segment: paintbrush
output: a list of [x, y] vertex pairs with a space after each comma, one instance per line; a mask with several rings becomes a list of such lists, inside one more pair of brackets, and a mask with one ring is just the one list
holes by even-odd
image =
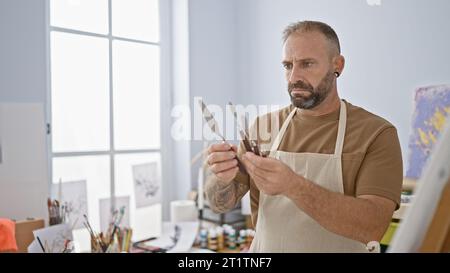
[[253, 151], [253, 150], [249, 141], [248, 135], [245, 130], [241, 125], [238, 119], [237, 112], [235, 106], [230, 102], [227, 104], [230, 106], [230, 110], [232, 113], [235, 119], [236, 123], [239, 128], [239, 132], [245, 148], [247, 152], [248, 151]]
[[[223, 136], [219, 131], [219, 127], [216, 120], [215, 121], [214, 117], [205, 104], [202, 100], [199, 100], [199, 104], [202, 110], [203, 117], [213, 133], [214, 133], [221, 138], [223, 142], [227, 142], [225, 138]], [[243, 164], [237, 156], [235, 158], [238, 162], [238, 166], [240, 171], [245, 174], [246, 173], [247, 173]], [[230, 148], [230, 151], [232, 151], [232, 148]]]
[[[249, 145], [251, 148], [251, 150], [254, 154], [259, 155], [260, 155], [259, 143], [257, 139], [255, 140], [250, 140], [250, 137], [248, 137], [249, 141]], [[247, 114], [245, 114], [242, 119], [243, 119], [244, 125], [244, 130], [247, 136], [249, 136], [249, 125], [248, 118]]]
[[99, 237], [93, 230], [86, 215], [84, 213], [83, 216], [85, 219], [86, 220], [85, 225], [88, 229], [88, 230], [94, 238], [94, 240], [96, 240], [98, 244], [102, 247], [103, 251], [105, 251], [107, 247], [100, 239]]
[[36, 238], [44, 254], [45, 252], [46, 254], [46, 251], [39, 237], [40, 236], [36, 236]]
[[240, 129], [239, 131], [244, 145], [246, 150], [252, 152], [257, 155], [260, 156], [266, 157], [267, 153], [262, 152], [260, 148], [260, 145], [258, 140], [248, 140], [250, 139], [248, 135], [248, 120], [246, 114], [244, 117], [244, 129], [243, 127], [239, 121], [237, 114], [237, 112], [235, 107], [230, 101], [229, 103], [230, 109]]
[[202, 110], [202, 113], [204, 118], [212, 132], [216, 134], [218, 136], [225, 142], [226, 142], [226, 140], [220, 132], [219, 129], [219, 127], [216, 120], [215, 121], [214, 117], [202, 100], [199, 100], [199, 104]]

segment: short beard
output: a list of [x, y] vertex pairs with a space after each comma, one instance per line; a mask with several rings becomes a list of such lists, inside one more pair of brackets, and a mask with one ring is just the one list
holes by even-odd
[[[295, 83], [288, 86], [288, 91], [291, 98], [291, 101], [294, 106], [301, 109], [312, 109], [321, 104], [329, 94], [331, 91], [333, 83], [335, 77], [333, 71], [329, 71], [323, 78], [320, 82], [318, 86], [314, 88], [309, 84], [300, 81]], [[299, 96], [292, 96], [291, 91], [295, 88], [300, 88], [311, 93], [311, 95], [307, 98]]]

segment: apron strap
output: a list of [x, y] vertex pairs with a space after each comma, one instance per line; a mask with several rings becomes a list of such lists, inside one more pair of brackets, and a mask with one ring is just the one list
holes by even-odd
[[340, 103], [340, 114], [339, 119], [338, 132], [335, 147], [335, 155], [340, 156], [342, 155], [344, 141], [346, 128], [347, 115], [346, 106], [345, 102], [341, 100]]
[[284, 122], [272, 145], [270, 151], [273, 152], [277, 151], [280, 144], [285, 133], [290, 122], [292, 118], [296, 113], [297, 109], [295, 106], [294, 108], [288, 116]]

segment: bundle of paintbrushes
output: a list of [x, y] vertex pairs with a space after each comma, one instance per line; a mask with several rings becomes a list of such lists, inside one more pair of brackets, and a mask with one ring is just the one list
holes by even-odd
[[93, 248], [92, 252], [103, 253], [112, 253], [129, 252], [132, 245], [131, 241], [132, 235], [132, 228], [121, 228], [117, 227], [114, 234], [104, 233], [106, 234], [100, 233], [99, 238], [101, 243], [97, 242], [97, 244], [94, 239], [92, 244]]
[[[251, 152], [259, 156], [266, 157], [269, 153], [261, 151], [260, 145], [257, 139], [254, 140], [250, 139], [248, 131], [248, 120], [245, 115], [244, 126], [240, 123], [236, 109], [234, 105], [230, 101], [229, 103], [230, 109], [236, 121], [240, 135], [244, 145], [246, 151]], [[199, 100], [199, 104], [202, 110], [203, 117], [211, 130], [214, 133], [219, 137], [225, 142], [227, 141], [221, 133], [220, 133], [218, 124], [214, 117], [205, 104], [202, 100]], [[239, 158], [237, 158], [238, 164], [240, 171], [246, 173], [245, 169]]]
[[260, 156], [265, 157], [269, 154], [265, 151], [261, 150], [259, 141], [256, 139], [254, 140], [250, 139], [248, 131], [248, 120], [247, 116], [244, 116], [244, 126], [242, 126], [238, 117], [238, 114], [235, 106], [230, 102], [228, 104], [237, 124], [239, 132], [245, 148], [247, 152], [252, 152], [257, 155]]
[[49, 225], [56, 225], [64, 223], [66, 220], [68, 211], [66, 203], [61, 205], [59, 201], [57, 200], [52, 200], [48, 198], [47, 202], [49, 217]]
[[86, 216], [84, 216], [86, 222], [84, 224], [90, 234], [91, 238], [91, 251], [95, 253], [108, 253], [129, 252], [131, 245], [132, 229], [130, 228], [120, 227], [120, 223], [124, 215], [125, 207], [123, 207], [119, 210], [114, 211], [108, 230], [105, 233], [101, 232], [98, 234], [93, 230]]
[[83, 224], [86, 228], [90, 234], [91, 240], [91, 252], [96, 253], [103, 253], [107, 251], [108, 245], [105, 241], [102, 234], [97, 234], [92, 228], [86, 215], [83, 215], [85, 222], [83, 222]]

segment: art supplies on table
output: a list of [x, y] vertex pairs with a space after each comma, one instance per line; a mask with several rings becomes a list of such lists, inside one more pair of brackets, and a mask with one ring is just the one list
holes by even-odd
[[121, 223], [123, 219], [126, 212], [126, 206], [123, 206], [113, 212], [109, 226], [105, 233], [101, 232], [99, 233], [95, 232], [90, 224], [88, 219], [86, 215], [84, 215], [85, 222], [83, 224], [87, 229], [90, 235], [91, 243], [91, 252], [96, 253], [111, 253], [130, 252], [132, 244], [131, 242], [132, 234], [132, 229], [127, 227], [121, 227]]
[[217, 233], [215, 229], [210, 229], [208, 233], [208, 249], [215, 251], [217, 251], [218, 250], [218, 246]]
[[217, 252], [245, 252], [249, 249], [254, 237], [255, 233], [254, 229], [243, 229], [238, 231], [228, 224], [224, 224], [223, 226], [218, 226], [207, 229], [201, 229], [198, 236], [197, 241], [195, 245], [203, 249], [208, 249]]
[[91, 248], [92, 246], [91, 252], [96, 253], [112, 253], [131, 252], [131, 248], [132, 244], [131, 240], [132, 236], [132, 228], [117, 228], [113, 234], [106, 234], [100, 233], [97, 238], [91, 236]]

